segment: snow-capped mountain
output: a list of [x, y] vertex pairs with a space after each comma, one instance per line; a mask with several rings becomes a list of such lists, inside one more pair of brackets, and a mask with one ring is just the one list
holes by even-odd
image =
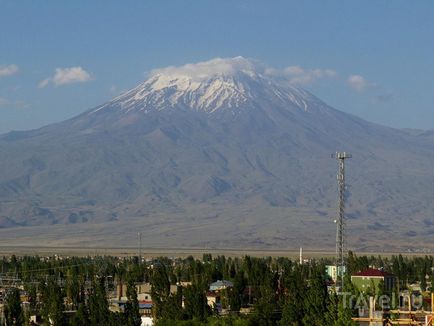
[[[292, 86], [285, 80], [270, 74], [257, 62], [237, 57], [159, 69], [151, 72], [143, 83], [110, 101], [69, 120], [31, 131], [7, 133], [0, 138], [0, 227], [16, 227], [12, 233], [0, 230], [0, 242], [46, 239], [49, 233], [69, 244], [82, 244], [89, 240], [104, 244], [108, 235], [111, 245], [132, 245], [132, 234], [140, 230], [147, 242], [144, 246], [165, 246], [285, 248], [297, 246], [320, 248], [334, 247], [334, 217], [336, 209], [336, 163], [329, 155], [338, 150], [350, 151], [354, 158], [348, 162], [347, 175], [349, 193], [348, 212], [351, 233], [350, 247], [365, 249], [385, 244], [385, 249], [399, 248], [400, 240], [412, 238], [412, 246], [423, 245], [417, 239], [434, 234], [434, 202], [433, 137], [416, 135], [371, 123], [332, 108], [305, 90]], [[83, 236], [70, 235], [71, 225]]]
[[235, 113], [239, 109], [257, 105], [265, 105], [269, 104], [287, 106], [289, 102], [306, 111], [308, 103], [315, 99], [304, 90], [291, 86], [286, 82], [268, 76], [262, 71], [261, 67], [242, 57], [236, 57], [227, 59], [215, 59], [194, 66], [188, 65], [178, 68], [168, 68], [154, 71], [148, 80], [104, 105], [91, 112], [95, 113], [108, 107], [117, 106], [124, 112], [137, 111], [148, 112], [154, 110], [163, 110], [173, 108], [183, 108], [211, 113], [221, 110], [230, 110]]

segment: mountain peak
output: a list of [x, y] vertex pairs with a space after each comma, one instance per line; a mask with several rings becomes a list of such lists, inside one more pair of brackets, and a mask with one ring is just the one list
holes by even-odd
[[129, 91], [93, 111], [94, 113], [107, 107], [119, 107], [123, 112], [138, 111], [149, 112], [177, 108], [181, 108], [210, 113], [214, 113], [221, 109], [229, 109], [235, 114], [237, 109], [259, 105], [268, 104], [288, 106], [288, 101], [292, 105], [307, 111], [308, 103], [314, 97], [303, 90], [292, 86], [266, 74], [263, 66], [255, 61], [238, 56], [233, 58], [217, 58], [207, 61], [184, 65], [179, 67], [173, 66], [153, 70], [146, 81]]
[[188, 79], [196, 82], [200, 82], [217, 77], [235, 77], [241, 75], [249, 76], [253, 78], [257, 77], [260, 73], [261, 68], [259, 64], [251, 59], [247, 59], [241, 56], [230, 58], [215, 58], [204, 62], [192, 63], [177, 67], [175, 66], [171, 66], [154, 70], [151, 72], [151, 76], [165, 76], [166, 78], [179, 79]]

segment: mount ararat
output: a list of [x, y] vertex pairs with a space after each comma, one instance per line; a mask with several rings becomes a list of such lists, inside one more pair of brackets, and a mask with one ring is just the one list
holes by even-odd
[[305, 90], [292, 86], [284, 79], [271, 76], [256, 63], [240, 57], [154, 70], [145, 82], [102, 105], [71, 119], [35, 130], [8, 133], [0, 136], [0, 245], [130, 246], [135, 244], [137, 231], [142, 233], [144, 247], [250, 248], [277, 249], [304, 247], [314, 249], [334, 249], [335, 219], [337, 202], [336, 162], [329, 155], [339, 150], [351, 152], [354, 158], [347, 163], [349, 248], [361, 250], [434, 250], [431, 239], [434, 234], [434, 139], [431, 132], [414, 133], [378, 125], [334, 109]]

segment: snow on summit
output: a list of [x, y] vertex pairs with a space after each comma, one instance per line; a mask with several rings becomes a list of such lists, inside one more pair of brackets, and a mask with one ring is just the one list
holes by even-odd
[[119, 106], [123, 112], [138, 111], [148, 112], [154, 110], [159, 111], [172, 108], [181, 108], [212, 113], [222, 109], [238, 109], [262, 104], [284, 105], [290, 103], [304, 110], [308, 109], [308, 102], [314, 97], [302, 90], [269, 75], [266, 68], [258, 62], [240, 56], [232, 58], [217, 58], [207, 61], [187, 64], [182, 66], [171, 66], [153, 70], [146, 81], [129, 91], [119, 96], [110, 102], [95, 110], [95, 112], [107, 107]]
[[179, 67], [171, 66], [164, 68], [156, 69], [151, 72], [151, 76], [162, 75], [176, 79], [185, 77], [196, 82], [200, 82], [208, 79], [214, 76], [234, 76], [240, 73], [243, 73], [252, 77], [256, 75], [259, 68], [259, 64], [252, 61], [241, 56], [238, 56], [233, 58], [216, 58], [208, 61], [191, 64], [187, 64]]

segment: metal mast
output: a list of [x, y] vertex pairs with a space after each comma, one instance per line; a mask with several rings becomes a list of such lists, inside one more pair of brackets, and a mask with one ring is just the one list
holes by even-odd
[[337, 176], [339, 191], [339, 196], [338, 217], [337, 221], [336, 242], [336, 276], [337, 274], [336, 287], [340, 287], [343, 291], [344, 281], [344, 277], [343, 277], [345, 265], [345, 217], [344, 213], [345, 207], [345, 160], [350, 158], [353, 156], [351, 154], [344, 152], [337, 152], [331, 156], [338, 160], [339, 167], [339, 171]]
[[138, 232], [138, 240], [137, 238], [138, 242], [138, 263], [141, 264], [141, 258], [142, 260], [141, 255], [142, 257], [141, 250], [142, 252], [141, 247], [142, 247], [141, 240], [141, 232]]

